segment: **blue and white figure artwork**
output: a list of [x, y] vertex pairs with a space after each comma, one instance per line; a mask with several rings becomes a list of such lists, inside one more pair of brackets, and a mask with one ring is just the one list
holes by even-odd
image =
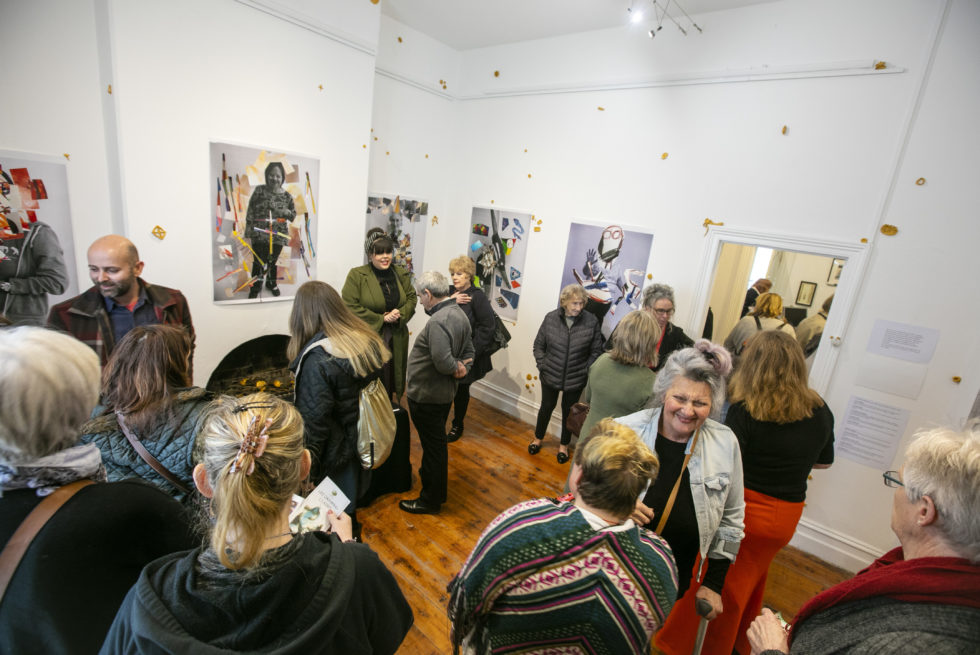
[[571, 222], [560, 287], [577, 282], [585, 287], [587, 294], [586, 310], [596, 315], [602, 323], [602, 332], [607, 338], [624, 315], [642, 306], [642, 290], [647, 272], [653, 238], [653, 234], [635, 230], [628, 230], [614, 222], [591, 224]]
[[476, 276], [475, 285], [482, 289], [490, 300], [494, 309], [502, 319], [516, 321], [524, 283], [523, 274], [527, 251], [527, 239], [531, 224], [532, 215], [528, 212], [523, 212], [494, 208], [474, 207], [471, 216], [467, 254], [476, 262]]

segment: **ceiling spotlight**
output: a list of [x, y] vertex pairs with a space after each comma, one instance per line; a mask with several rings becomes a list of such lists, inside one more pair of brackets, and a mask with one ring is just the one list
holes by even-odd
[[652, 29], [648, 31], [649, 38], [653, 39], [655, 36], [656, 35], [656, 31], [653, 29]]
[[643, 19], [643, 13], [642, 9], [634, 9], [633, 7], [629, 7], [627, 10], [630, 16], [630, 22], [635, 23], [640, 23]]

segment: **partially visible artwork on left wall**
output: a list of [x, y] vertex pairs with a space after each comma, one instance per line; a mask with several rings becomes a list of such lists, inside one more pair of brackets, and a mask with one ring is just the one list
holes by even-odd
[[[0, 150], [0, 312], [16, 322], [43, 324], [47, 314], [42, 303], [17, 303], [17, 294], [2, 292], [3, 284], [17, 276], [25, 285], [27, 278], [34, 278], [29, 284], [45, 293], [48, 307], [79, 294], [67, 178], [67, 161], [61, 157]], [[20, 305], [36, 307], [37, 311], [20, 317], [18, 310]], [[20, 261], [27, 256], [30, 260]]]
[[429, 202], [400, 195], [369, 194], [366, 212], [364, 235], [373, 228], [382, 228], [395, 241], [394, 263], [402, 267], [412, 275], [420, 273], [423, 262], [425, 235]]
[[214, 302], [220, 304], [287, 300], [293, 298], [300, 284], [316, 278], [317, 195], [319, 191], [319, 160], [310, 157], [273, 149], [212, 142], [210, 146], [210, 189], [209, 231], [212, 242], [212, 277]]

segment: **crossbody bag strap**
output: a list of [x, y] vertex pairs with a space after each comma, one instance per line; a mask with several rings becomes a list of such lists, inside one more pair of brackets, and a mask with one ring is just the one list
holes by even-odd
[[[330, 340], [326, 337], [310, 344], [302, 353], [297, 363], [297, 367], [294, 373], [294, 381], [298, 381], [300, 371], [307, 354], [317, 347], [322, 347], [328, 356], [332, 356], [326, 347]], [[294, 389], [294, 402], [295, 400], [295, 387]]]
[[689, 451], [685, 457], [677, 479], [673, 487], [660, 520], [656, 528], [655, 533], [660, 534], [668, 519], [677, 496], [682, 479], [697, 444], [700, 433], [700, 428], [695, 432], [694, 440]]
[[147, 450], [140, 441], [126, 426], [121, 412], [116, 412], [118, 425], [130, 444], [141, 458], [157, 472], [162, 477], [180, 491], [186, 494], [193, 494], [192, 490], [184, 484], [168, 469]]
[[36, 536], [50, 518], [77, 492], [84, 487], [93, 484], [94, 480], [82, 479], [60, 487], [37, 504], [34, 508], [23, 520], [0, 553], [0, 603], [3, 598], [10, 582], [20, 562]]

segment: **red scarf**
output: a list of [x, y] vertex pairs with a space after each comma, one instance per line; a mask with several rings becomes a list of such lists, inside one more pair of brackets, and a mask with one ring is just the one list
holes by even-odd
[[890, 551], [852, 578], [832, 587], [813, 598], [803, 606], [795, 618], [790, 636], [791, 643], [796, 627], [809, 617], [837, 605], [875, 597], [886, 597], [905, 602], [964, 606], [980, 608], [980, 566], [972, 564], [964, 558], [948, 557], [926, 557], [904, 560], [902, 548], [898, 547]]

